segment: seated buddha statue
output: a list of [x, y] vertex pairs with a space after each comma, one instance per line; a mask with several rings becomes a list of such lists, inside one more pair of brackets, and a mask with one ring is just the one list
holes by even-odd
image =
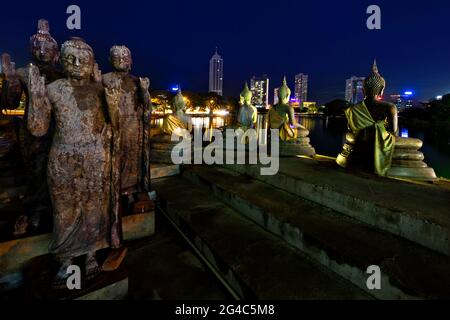
[[280, 144], [280, 156], [285, 157], [304, 155], [305, 156], [315, 156], [315, 149], [310, 145], [309, 132], [306, 128], [297, 122], [294, 109], [290, 103], [291, 91], [287, 85], [286, 78], [284, 78], [282, 87], [279, 89], [278, 96], [278, 103], [271, 108], [269, 112], [269, 128], [279, 130]]
[[186, 113], [186, 106], [183, 95], [180, 90], [173, 100], [172, 106], [173, 108], [173, 114], [166, 115], [163, 122], [162, 130], [165, 135], [171, 135], [175, 133], [180, 136], [184, 136], [181, 130], [186, 130], [191, 132], [192, 128], [191, 119]]
[[255, 129], [257, 121], [258, 113], [256, 108], [251, 104], [253, 95], [249, 88], [246, 82], [244, 89], [240, 95], [240, 103], [239, 101], [240, 106], [237, 119], [237, 124], [238, 128], [242, 128], [245, 131], [249, 129]]
[[344, 168], [358, 168], [363, 170], [374, 171], [377, 175], [395, 178], [406, 178], [417, 180], [432, 181], [437, 179], [433, 169], [428, 167], [423, 161], [425, 156], [419, 150], [423, 143], [418, 139], [398, 137], [398, 110], [394, 104], [382, 101], [382, 97], [386, 86], [385, 80], [380, 74], [376, 62], [374, 62], [371, 73], [364, 81], [363, 88], [365, 97], [364, 101], [352, 106], [345, 111], [348, 122], [349, 131], [346, 136], [346, 142], [342, 152], [337, 158], [337, 164]]
[[186, 114], [186, 104], [183, 96], [181, 90], [180, 90], [173, 100], [172, 105], [172, 113], [165, 116], [163, 121], [162, 128], [159, 130], [153, 131], [151, 139], [151, 147], [150, 158], [151, 162], [158, 163], [172, 164], [171, 154], [173, 149], [179, 142], [172, 141], [172, 136], [177, 136], [185, 139], [191, 136], [192, 128], [192, 124], [191, 117]]

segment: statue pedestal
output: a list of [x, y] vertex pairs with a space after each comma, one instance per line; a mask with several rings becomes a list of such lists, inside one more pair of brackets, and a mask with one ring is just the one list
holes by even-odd
[[422, 149], [423, 143], [421, 140], [412, 138], [405, 138], [397, 137], [392, 164], [390, 169], [387, 174], [388, 177], [409, 179], [421, 181], [428, 181], [432, 182], [438, 180], [433, 168], [430, 168], [424, 161], [424, 154], [418, 150]]
[[45, 255], [34, 259], [28, 264], [24, 272], [24, 276], [25, 300], [29, 301], [68, 300], [122, 300], [127, 298], [128, 294], [128, 276], [125, 268], [123, 265], [117, 270], [113, 272], [104, 272], [91, 281], [84, 281], [83, 270], [81, 270], [81, 290], [70, 290], [68, 289], [56, 290], [51, 287], [52, 280], [54, 275], [55, 265], [50, 255]]
[[315, 149], [311, 146], [309, 137], [302, 137], [290, 142], [286, 142], [280, 141], [280, 157], [288, 157], [305, 156], [309, 156], [311, 157], [316, 155]]

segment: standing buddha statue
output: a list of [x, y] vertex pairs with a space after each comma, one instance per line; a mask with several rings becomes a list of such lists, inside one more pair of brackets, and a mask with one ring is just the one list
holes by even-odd
[[132, 57], [131, 52], [126, 46], [113, 46], [110, 50], [110, 61], [114, 71], [103, 76], [103, 83], [106, 88], [110, 88], [117, 84], [120, 97], [117, 108], [111, 116], [114, 129], [114, 140], [118, 139], [115, 154], [120, 175], [120, 194], [131, 194], [145, 190], [149, 191], [146, 182], [148, 175], [148, 161], [146, 155], [148, 156], [150, 144], [148, 140], [148, 134], [150, 123], [151, 104], [149, 90], [149, 82], [148, 78], [138, 78], [130, 74], [132, 63]]
[[105, 95], [105, 90], [96, 73], [94, 52], [86, 42], [79, 38], [73, 38], [63, 43], [61, 51], [61, 60], [66, 77], [46, 86], [44, 77], [40, 76], [37, 66], [30, 66], [29, 80], [30, 102], [27, 118], [30, 132], [39, 137], [47, 134], [52, 118], [55, 118], [55, 130], [48, 163], [48, 182], [53, 206], [54, 222], [53, 240], [50, 249], [60, 267], [54, 280], [54, 287], [63, 289], [66, 285], [67, 268], [74, 263], [75, 258], [85, 256], [85, 270], [87, 279], [93, 279], [101, 270], [95, 255], [97, 251], [106, 248], [120, 246], [118, 235], [116, 217], [111, 211], [111, 139], [112, 135]]
[[[47, 85], [63, 77], [63, 73], [58, 66], [59, 52], [58, 44], [55, 39], [51, 36], [49, 22], [41, 18], [38, 22], [38, 32], [30, 38], [31, 64], [16, 70], [14, 64], [10, 62], [10, 57], [6, 53], [2, 57], [2, 62], [3, 68], [7, 70], [3, 85], [4, 89], [2, 96], [2, 107], [12, 110], [24, 108], [25, 114], [23, 119], [15, 118], [16, 135], [23, 163], [27, 172], [27, 199], [36, 212], [31, 214], [35, 215], [35, 219], [40, 220], [40, 214], [43, 208], [48, 208], [50, 204], [46, 174], [48, 158], [53, 132], [53, 125], [51, 122], [48, 132], [44, 135], [40, 137], [33, 136], [27, 127], [29, 103], [29, 71], [31, 65], [38, 68], [39, 72], [44, 78]], [[38, 227], [41, 222], [37, 222]]]

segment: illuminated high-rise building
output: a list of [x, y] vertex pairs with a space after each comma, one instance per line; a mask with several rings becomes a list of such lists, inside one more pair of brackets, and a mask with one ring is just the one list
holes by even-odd
[[253, 95], [252, 100], [252, 104], [258, 108], [265, 108], [268, 106], [269, 102], [269, 79], [266, 74], [261, 77], [253, 77], [251, 80], [250, 90], [251, 90]]
[[218, 51], [216, 47], [216, 51], [213, 57], [211, 58], [209, 68], [209, 92], [214, 93], [215, 93], [220, 96], [224, 95], [223, 94], [223, 61], [222, 57], [218, 54]]
[[274, 91], [274, 105], [278, 104], [279, 100], [278, 96], [279, 90], [279, 88], [275, 88]]
[[295, 98], [300, 105], [304, 104], [303, 103], [308, 101], [308, 75], [306, 75], [302, 73], [301, 73], [295, 76]]
[[351, 78], [346, 81], [345, 100], [353, 104], [355, 104], [364, 100], [363, 84], [365, 79], [364, 77], [360, 77], [352, 76]]

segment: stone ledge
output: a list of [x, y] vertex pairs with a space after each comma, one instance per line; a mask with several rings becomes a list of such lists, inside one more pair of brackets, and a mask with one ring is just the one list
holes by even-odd
[[[32, 237], [0, 243], [0, 292], [10, 289], [20, 283], [21, 272], [26, 263], [34, 258], [48, 254], [48, 249], [52, 237], [50, 233], [38, 236]], [[123, 217], [123, 235], [125, 241], [131, 241], [152, 236], [155, 232], [155, 212], [151, 212]]]
[[222, 202], [213, 197], [209, 191], [204, 191], [181, 177], [161, 179], [154, 184], [161, 201], [162, 208], [205, 256], [208, 260], [242, 298], [249, 299], [286, 299], [293, 300], [316, 299], [370, 299], [368, 295], [333, 273], [327, 271], [319, 265], [312, 262], [298, 251], [295, 250], [273, 235], [265, 231], [252, 222], [241, 216]]
[[416, 184], [376, 177], [375, 175], [352, 173], [339, 168], [334, 164], [325, 165], [315, 160], [299, 159], [280, 159], [280, 172], [275, 176], [260, 176], [260, 166], [238, 165], [224, 166], [241, 174], [246, 174], [256, 179], [275, 187], [334, 210], [367, 224], [375, 228], [407, 239], [450, 256], [450, 215], [448, 214], [450, 205], [450, 189], [442, 186]]
[[450, 277], [446, 270], [450, 268], [450, 258], [446, 256], [387, 233], [378, 231], [336, 212], [251, 178], [220, 167], [206, 167], [192, 166], [185, 169], [182, 175], [195, 184], [208, 190], [231, 207], [266, 230], [280, 237], [288, 244], [300, 250], [320, 264], [352, 282], [363, 290], [367, 290], [364, 279], [368, 266], [377, 265], [381, 267], [383, 283], [382, 290], [367, 292], [380, 299], [408, 299], [412, 298], [433, 299], [450, 299]]

